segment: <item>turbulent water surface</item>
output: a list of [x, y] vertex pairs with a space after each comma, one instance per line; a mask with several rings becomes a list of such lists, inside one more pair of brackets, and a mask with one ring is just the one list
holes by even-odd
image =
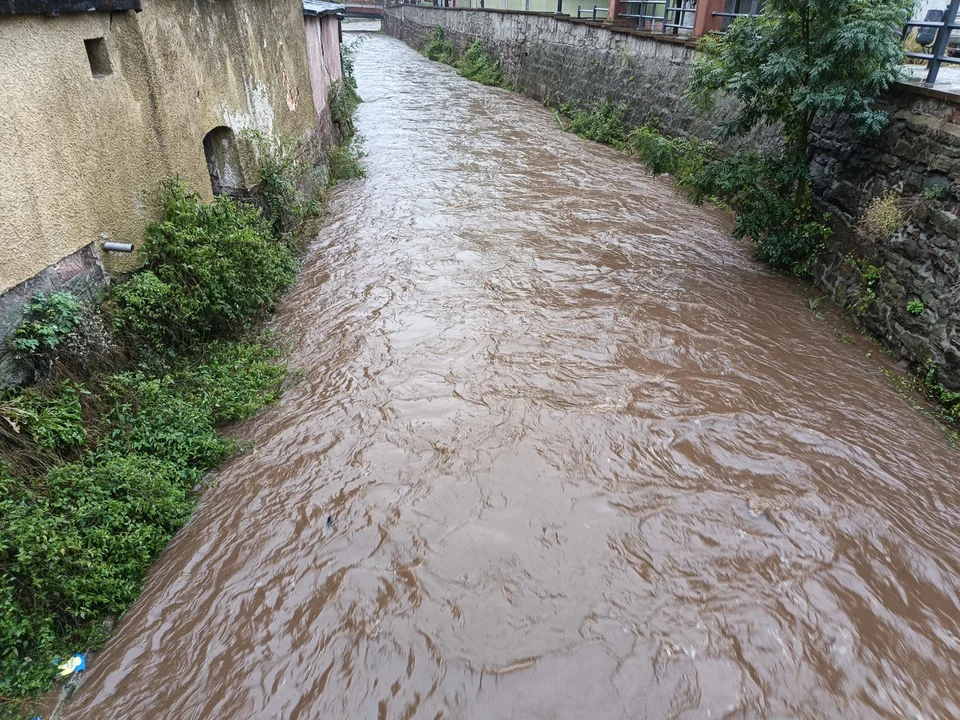
[[956, 456], [941, 434], [895, 393], [878, 371], [880, 352], [862, 340], [846, 344], [805, 306], [802, 287], [753, 263], [749, 247], [731, 241], [727, 216], [688, 203], [632, 159], [560, 131], [548, 111], [519, 95], [470, 83], [388, 37], [371, 36], [357, 58], [368, 177], [340, 187], [302, 275], [275, 322], [303, 375], [279, 403], [239, 430], [256, 448], [220, 470], [202, 505], [156, 566], [145, 593], [92, 664], [86, 682], [64, 715], [71, 720], [253, 718], [960, 718], [960, 500]]

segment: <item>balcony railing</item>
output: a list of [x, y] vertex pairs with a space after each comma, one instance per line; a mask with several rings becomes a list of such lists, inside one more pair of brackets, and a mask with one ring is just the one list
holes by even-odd
[[621, 18], [636, 19], [638, 29], [654, 32], [671, 33], [677, 35], [683, 31], [688, 32], [692, 30], [693, 24], [693, 17], [696, 13], [697, 0], [625, 0], [622, 4], [628, 11], [617, 15]]
[[584, 17], [591, 17], [595, 22], [598, 18], [598, 13], [602, 13], [605, 18], [607, 13], [607, 8], [593, 5], [592, 10], [589, 8], [584, 8], [581, 6], [577, 6], [577, 18], [580, 19]]
[[951, 0], [946, 10], [929, 10], [924, 20], [909, 20], [903, 31], [903, 39], [906, 40], [912, 28], [919, 28], [915, 39], [918, 45], [929, 48], [929, 52], [923, 53], [911, 51], [905, 53], [907, 57], [926, 61], [928, 70], [924, 83], [929, 86], [935, 85], [942, 62], [960, 64], [960, 57], [953, 57], [948, 54], [951, 33], [960, 28], [956, 21], [960, 0]]

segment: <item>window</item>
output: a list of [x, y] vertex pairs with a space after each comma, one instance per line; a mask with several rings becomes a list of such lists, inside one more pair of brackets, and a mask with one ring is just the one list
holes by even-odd
[[111, 74], [112, 72], [109, 56], [104, 38], [85, 39], [84, 43], [88, 59], [93, 77], [98, 78], [104, 77]]

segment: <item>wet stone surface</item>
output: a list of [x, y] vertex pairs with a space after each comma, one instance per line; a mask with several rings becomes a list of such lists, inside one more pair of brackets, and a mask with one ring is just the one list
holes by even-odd
[[222, 468], [191, 523], [172, 543], [107, 648], [93, 659], [65, 718], [737, 718], [943, 718], [960, 716], [958, 458], [940, 434], [885, 384], [876, 350], [862, 341], [837, 343], [832, 326], [811, 314], [800, 286], [753, 263], [749, 247], [731, 241], [727, 216], [691, 205], [631, 159], [559, 131], [549, 112], [528, 99], [468, 82], [390, 38], [367, 38], [357, 57], [368, 178], [340, 187], [296, 289], [284, 302], [276, 323], [304, 376], [278, 404], [238, 431], [257, 448]]

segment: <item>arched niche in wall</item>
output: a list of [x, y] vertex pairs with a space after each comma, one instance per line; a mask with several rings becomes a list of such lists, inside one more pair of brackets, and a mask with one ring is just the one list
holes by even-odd
[[229, 127], [220, 126], [211, 130], [205, 137], [203, 143], [212, 190], [214, 195], [226, 195], [234, 197], [247, 195], [247, 189], [244, 179], [234, 132]]

